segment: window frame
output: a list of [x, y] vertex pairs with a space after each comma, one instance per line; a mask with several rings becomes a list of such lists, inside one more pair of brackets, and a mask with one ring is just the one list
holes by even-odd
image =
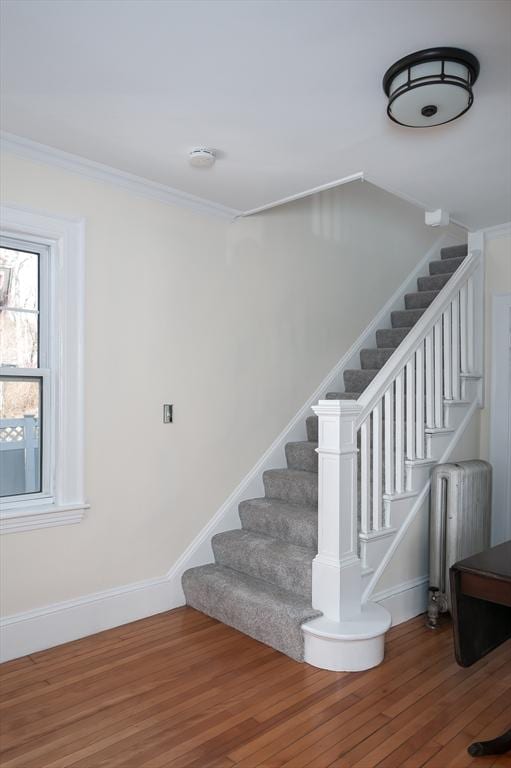
[[84, 405], [83, 366], [84, 344], [84, 220], [52, 216], [16, 206], [0, 206], [0, 233], [3, 241], [40, 247], [44, 255], [40, 268], [39, 301], [40, 369], [1, 368], [2, 376], [39, 378], [43, 373], [42, 438], [43, 465], [41, 492], [0, 498], [0, 534], [80, 522], [89, 506], [85, 501], [84, 488]]
[[41, 501], [45, 503], [54, 503], [53, 491], [54, 487], [54, 433], [55, 409], [52, 395], [54, 388], [54, 379], [57, 373], [54, 365], [56, 361], [50, 338], [52, 301], [50, 273], [51, 255], [50, 245], [33, 239], [29, 240], [5, 236], [0, 230], [0, 247], [37, 254], [38, 258], [38, 366], [33, 368], [24, 368], [0, 367], [0, 379], [41, 379], [41, 394], [39, 411], [40, 449], [40, 491], [8, 496], [0, 496], [0, 503], [3, 509], [11, 508], [15, 509], [27, 503]]

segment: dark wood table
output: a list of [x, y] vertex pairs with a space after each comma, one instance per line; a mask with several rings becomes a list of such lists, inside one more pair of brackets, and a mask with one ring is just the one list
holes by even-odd
[[[468, 667], [511, 637], [511, 540], [454, 564], [450, 569], [450, 576], [455, 652], [457, 663], [464, 667]], [[485, 742], [476, 742], [468, 748], [470, 755], [499, 754], [511, 750], [511, 729], [498, 738]]]

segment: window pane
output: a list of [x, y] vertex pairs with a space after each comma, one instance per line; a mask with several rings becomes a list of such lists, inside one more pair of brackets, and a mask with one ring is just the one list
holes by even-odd
[[0, 251], [0, 366], [25, 367], [38, 367], [39, 353], [38, 313], [39, 291], [39, 254], [2, 247]]
[[38, 310], [38, 280], [39, 258], [38, 254], [15, 250], [7, 248], [0, 248], [0, 310], [5, 307], [36, 311]]
[[27, 368], [38, 367], [38, 315], [33, 313], [5, 310], [0, 310], [0, 366], [9, 366]]
[[35, 493], [41, 491], [41, 407], [42, 385], [41, 379], [13, 379], [4, 377], [0, 379], [0, 496], [10, 496], [28, 493]]

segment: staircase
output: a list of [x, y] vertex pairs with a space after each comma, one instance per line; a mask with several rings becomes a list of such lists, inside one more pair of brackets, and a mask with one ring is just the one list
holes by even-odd
[[288, 442], [285, 448], [287, 468], [264, 471], [264, 497], [242, 501], [238, 508], [242, 528], [217, 534], [211, 539], [215, 562], [184, 571], [182, 582], [187, 604], [291, 656], [326, 669], [363, 669], [381, 662], [384, 635], [391, 621], [387, 611], [367, 600], [392, 552], [408, 526], [414, 509], [427, 492], [430, 471], [476, 394], [469, 381], [481, 378], [470, 373], [473, 368], [474, 275], [480, 260], [476, 250], [467, 258], [467, 245], [442, 248], [439, 259], [429, 262], [429, 275], [418, 278], [417, 291], [404, 295], [404, 308], [391, 312], [390, 329], [376, 330], [376, 347], [360, 351], [360, 368], [343, 370], [344, 392], [329, 392], [306, 420], [307, 441]]

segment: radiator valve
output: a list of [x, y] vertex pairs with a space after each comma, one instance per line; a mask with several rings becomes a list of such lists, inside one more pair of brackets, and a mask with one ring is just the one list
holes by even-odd
[[430, 595], [428, 605], [426, 625], [432, 629], [436, 629], [438, 626], [440, 614], [445, 612], [448, 610], [447, 599], [445, 595], [438, 590], [438, 588], [430, 587], [429, 590]]

